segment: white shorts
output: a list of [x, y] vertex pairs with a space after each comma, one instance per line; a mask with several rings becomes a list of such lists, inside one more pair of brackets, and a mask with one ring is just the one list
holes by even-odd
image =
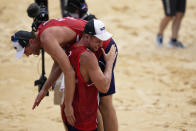
[[63, 72], [61, 75], [57, 80], [55, 84], [54, 93], [54, 104], [56, 105], [60, 105], [62, 103], [64, 96], [64, 90], [63, 92], [64, 84], [64, 77]]

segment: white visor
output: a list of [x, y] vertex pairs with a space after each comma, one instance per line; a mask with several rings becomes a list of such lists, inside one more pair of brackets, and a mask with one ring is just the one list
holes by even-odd
[[24, 48], [17, 42], [12, 42], [13, 46], [15, 49], [17, 53], [16, 54], [16, 58], [18, 59], [22, 57], [24, 53], [25, 48]]

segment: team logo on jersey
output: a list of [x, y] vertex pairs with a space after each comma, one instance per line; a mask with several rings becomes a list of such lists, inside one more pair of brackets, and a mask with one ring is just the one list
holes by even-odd
[[72, 51], [69, 51], [68, 57], [70, 57], [72, 55]]

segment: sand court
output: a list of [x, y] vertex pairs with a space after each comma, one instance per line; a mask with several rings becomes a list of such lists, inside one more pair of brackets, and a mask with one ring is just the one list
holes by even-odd
[[[187, 7], [186, 14], [182, 23], [179, 35], [180, 40], [184, 42], [187, 48], [183, 49], [172, 49], [167, 47], [167, 43], [171, 34], [171, 23], [167, 28], [165, 32], [164, 46], [161, 48], [155, 47], [155, 38], [161, 18], [163, 17], [163, 12], [161, 0], [139, 0], [135, 1], [131, 0], [87, 0], [89, 11], [94, 14], [105, 23], [107, 30], [113, 34], [119, 49], [119, 55], [115, 71], [117, 92], [114, 96], [114, 104], [116, 109], [119, 125], [119, 131], [196, 131], [196, 37], [196, 0], [187, 0]], [[39, 107], [34, 110], [31, 109], [35, 98], [37, 95], [37, 87], [34, 87], [34, 80], [39, 79], [41, 72], [41, 57], [30, 56], [30, 58], [24, 57], [19, 60], [15, 59], [16, 53], [11, 44], [10, 37], [14, 32], [21, 29], [30, 31], [32, 20], [27, 15], [26, 10], [28, 6], [34, 0], [13, 0], [9, 1], [5, 0], [1, 0], [0, 3], [0, 90], [0, 131], [55, 131], [53, 130], [63, 131], [64, 129], [61, 121], [60, 110], [59, 106], [54, 106], [53, 101], [53, 91], [50, 91], [50, 96], [45, 98], [42, 102]], [[49, 0], [49, 12], [50, 18], [55, 18], [60, 17], [60, 5], [59, 0]], [[46, 75], [48, 75], [52, 64], [51, 58], [46, 54]]]

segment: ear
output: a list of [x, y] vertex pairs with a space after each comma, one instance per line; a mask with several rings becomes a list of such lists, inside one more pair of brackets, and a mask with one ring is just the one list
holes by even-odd
[[29, 42], [29, 44], [34, 44], [35, 43], [35, 39], [30, 39]]
[[85, 44], [89, 43], [90, 39], [90, 36], [87, 34], [83, 34], [82, 40], [83, 40]]
[[87, 39], [92, 39], [90, 38], [94, 37], [88, 34], [85, 35], [87, 35]]
[[29, 44], [38, 45], [39, 45], [39, 41], [35, 39], [30, 39], [29, 42]]
[[89, 35], [88, 34], [84, 34], [84, 37], [87, 41], [89, 39]]

